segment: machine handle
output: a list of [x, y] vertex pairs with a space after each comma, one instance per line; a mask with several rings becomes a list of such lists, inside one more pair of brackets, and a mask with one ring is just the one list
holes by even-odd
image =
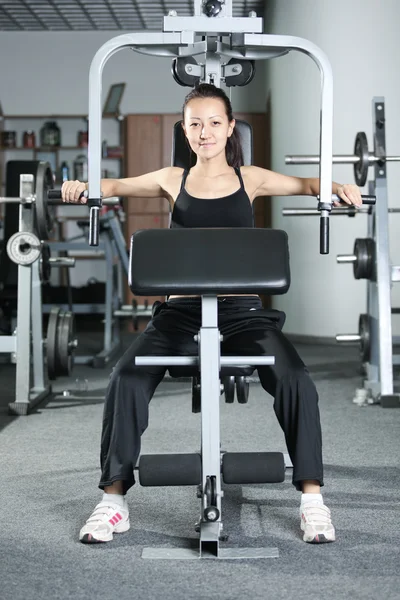
[[[64, 203], [60, 202], [61, 198], [61, 189], [52, 189], [47, 191], [48, 203], [50, 205], [65, 205], [69, 203]], [[115, 206], [120, 204], [119, 198], [106, 198], [101, 201], [103, 205]], [[88, 193], [87, 192], [83, 192], [81, 196]]]
[[90, 218], [89, 225], [89, 246], [99, 246], [99, 229], [100, 205], [93, 205], [90, 207], [89, 220]]
[[[363, 205], [375, 205], [376, 203], [376, 196], [370, 195], [361, 195]], [[340, 199], [336, 194], [332, 194], [332, 201], [340, 201], [343, 206], [344, 206], [348, 205]]]
[[329, 254], [329, 215], [321, 215], [320, 220], [320, 254]]
[[376, 196], [368, 195], [362, 195], [362, 203], [366, 205], [375, 205], [376, 203]]

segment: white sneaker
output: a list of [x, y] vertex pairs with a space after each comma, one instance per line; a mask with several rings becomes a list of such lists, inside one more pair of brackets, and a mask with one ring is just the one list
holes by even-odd
[[331, 514], [329, 508], [324, 505], [310, 502], [300, 506], [301, 525], [301, 529], [304, 533], [303, 538], [304, 541], [310, 543], [320, 543], [335, 542], [335, 530], [331, 521]]
[[98, 543], [111, 541], [113, 538], [113, 533], [122, 533], [128, 531], [130, 527], [128, 506], [125, 501], [123, 507], [117, 503], [102, 501], [95, 507], [93, 512], [85, 524], [80, 531], [79, 540], [84, 543]]

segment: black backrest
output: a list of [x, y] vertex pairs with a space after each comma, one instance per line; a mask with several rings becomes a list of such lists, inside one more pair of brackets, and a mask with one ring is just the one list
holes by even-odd
[[133, 294], [156, 296], [175, 294], [186, 295], [219, 294], [283, 294], [287, 292], [290, 282], [288, 238], [286, 232], [280, 230], [249, 228], [183, 228], [181, 229], [159, 229], [139, 230], [132, 235], [130, 253], [129, 276], [129, 284]]
[[[187, 170], [194, 166], [196, 159], [196, 155], [192, 152], [188, 143], [182, 127], [182, 121], [178, 121], [174, 126], [172, 152], [171, 162], [172, 166], [176, 166]], [[253, 139], [251, 126], [247, 122], [240, 120], [236, 120], [236, 128], [239, 134], [243, 155], [244, 165], [251, 165], [253, 162]]]

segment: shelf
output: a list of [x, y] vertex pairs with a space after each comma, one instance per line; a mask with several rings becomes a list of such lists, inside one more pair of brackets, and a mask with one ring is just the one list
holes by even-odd
[[35, 147], [31, 148], [17, 147], [12, 148], [8, 147], [0, 147], [0, 150], [5, 151], [26, 151], [49, 152], [56, 152], [62, 150], [80, 150], [82, 151], [87, 150], [87, 147], [71, 146], [45, 146], [41, 147]]
[[[0, 115], [0, 119], [6, 120], [19, 119], [23, 120], [30, 119], [55, 120], [58, 119], [79, 119], [88, 120], [88, 115], [82, 115], [76, 114], [74, 115]], [[118, 120], [116, 116], [104, 116], [103, 119], [113, 119]]]

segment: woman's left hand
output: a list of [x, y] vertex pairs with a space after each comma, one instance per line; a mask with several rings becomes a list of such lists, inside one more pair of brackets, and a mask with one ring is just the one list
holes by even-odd
[[342, 184], [337, 186], [337, 194], [341, 201], [334, 201], [333, 204], [335, 206], [340, 206], [343, 202], [350, 205], [361, 206], [362, 204], [362, 200], [360, 188], [354, 184]]

